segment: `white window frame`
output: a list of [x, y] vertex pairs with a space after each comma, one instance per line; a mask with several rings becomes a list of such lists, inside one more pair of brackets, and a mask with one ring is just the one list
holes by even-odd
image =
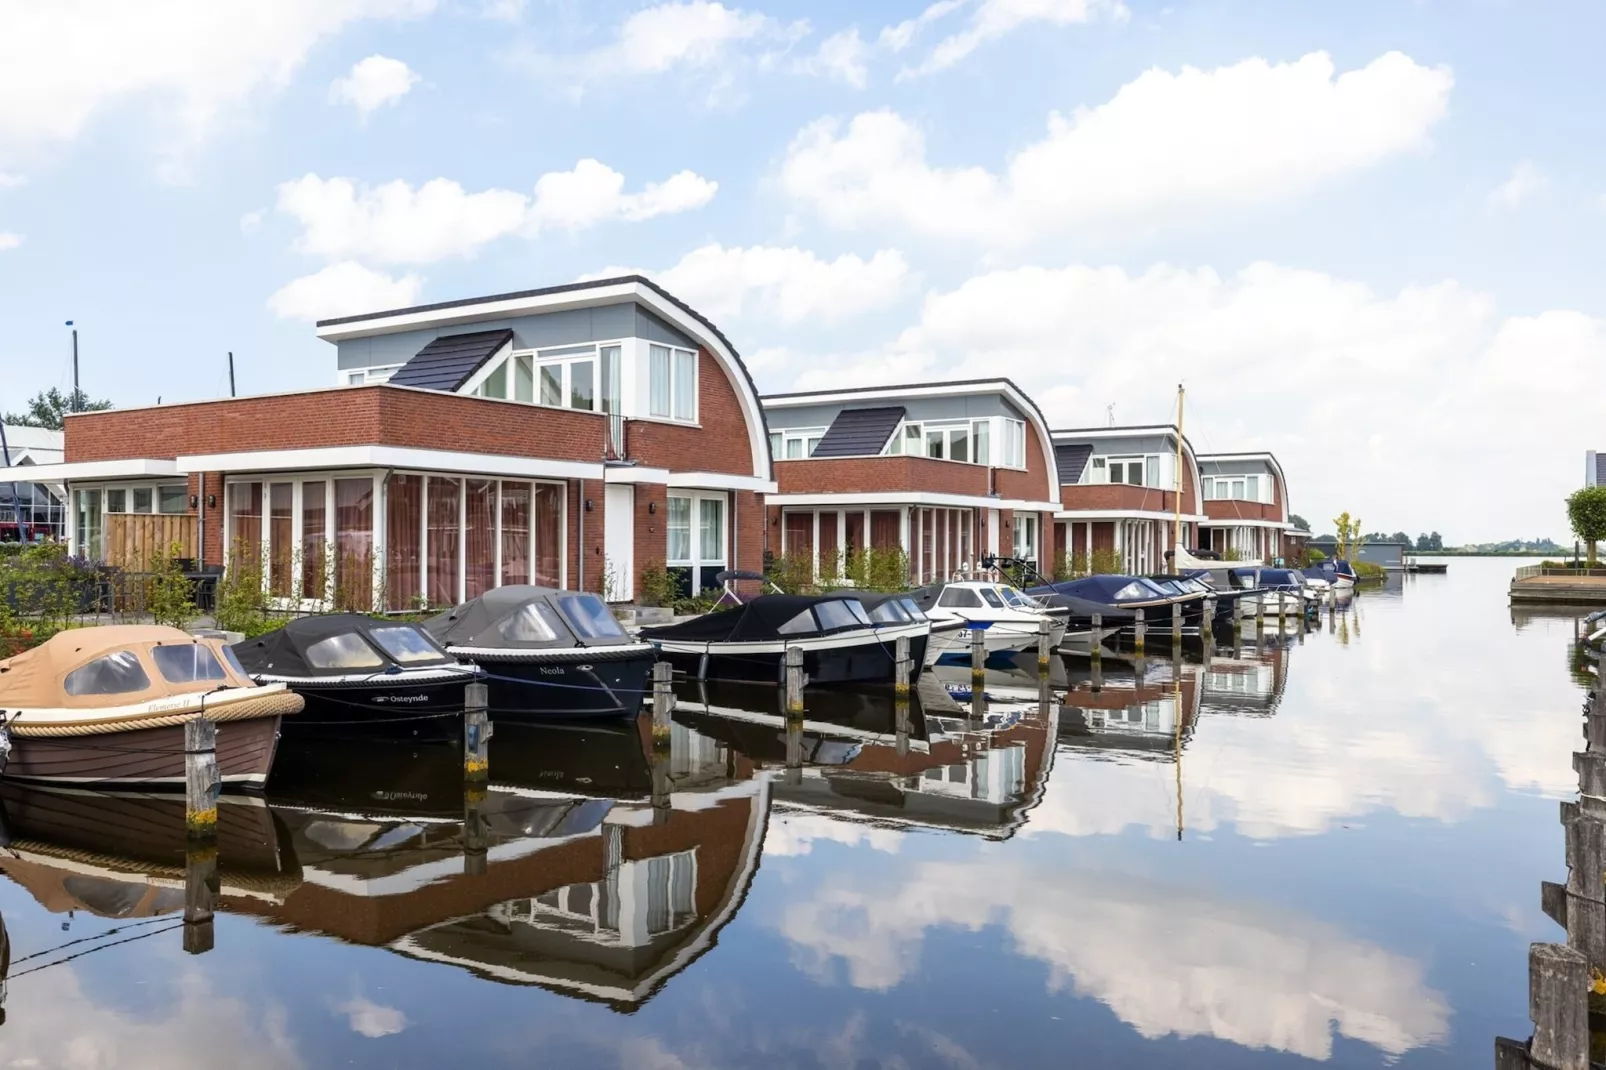
[[[667, 558], [667, 530], [669, 509], [666, 501], [666, 568], [687, 568], [692, 570], [692, 595], [698, 592], [702, 569], [710, 565], [720, 565], [726, 569], [731, 568], [729, 539], [731, 522], [731, 502], [725, 492], [710, 492], [687, 489], [671, 488], [666, 495], [667, 499], [690, 499], [688, 542], [688, 558]], [[720, 554], [718, 558], [705, 558], [701, 553], [701, 501], [714, 500], [721, 503]]]
[[[646, 418], [659, 421], [690, 425], [698, 424], [700, 413], [700, 355], [697, 351], [666, 343], [646, 340], [646, 391], [647, 407]], [[661, 413], [653, 410], [652, 387], [652, 362], [654, 349], [666, 350], [668, 354], [668, 413]], [[676, 368], [681, 358], [689, 357], [692, 361], [690, 416], [677, 416], [676, 412], [683, 398], [677, 388]]]
[[1002, 442], [1003, 448], [999, 464], [995, 466], [1022, 470], [1026, 469], [1026, 446], [1025, 442], [1026, 426], [1025, 421], [1006, 417], [1001, 420], [1003, 428]]
[[395, 363], [385, 365], [367, 366], [359, 368], [340, 369], [340, 386], [354, 386], [386, 382], [405, 364]]
[[[828, 429], [824, 427], [788, 428], [771, 434], [772, 451], [779, 438], [780, 453], [771, 457], [775, 460], [788, 460], [807, 459], [811, 457], [815, 448]], [[800, 443], [801, 457], [788, 457], [790, 446], [794, 443]]]

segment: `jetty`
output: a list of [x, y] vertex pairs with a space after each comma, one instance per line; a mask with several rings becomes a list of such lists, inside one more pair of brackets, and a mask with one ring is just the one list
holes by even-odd
[[1510, 586], [1510, 600], [1512, 604], [1545, 604], [1583, 606], [1606, 605], [1606, 568], [1576, 568], [1548, 565], [1521, 566], [1517, 571]]

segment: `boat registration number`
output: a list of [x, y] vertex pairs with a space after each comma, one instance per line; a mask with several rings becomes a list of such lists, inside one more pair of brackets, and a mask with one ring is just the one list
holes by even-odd
[[963, 642], [969, 642], [971, 638], [972, 633], [970, 629], [961, 629], [956, 634], [957, 640]]

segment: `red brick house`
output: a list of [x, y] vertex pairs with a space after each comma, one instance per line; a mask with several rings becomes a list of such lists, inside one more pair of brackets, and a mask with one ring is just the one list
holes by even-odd
[[1289, 518], [1288, 489], [1282, 468], [1274, 456], [1266, 451], [1204, 455], [1199, 458], [1204, 510], [1208, 519], [1201, 527], [1200, 546], [1245, 560], [1270, 562], [1291, 555], [1298, 549], [1287, 537], [1295, 529]]
[[615, 601], [633, 598], [644, 568], [665, 566], [685, 590], [705, 589], [723, 567], [760, 568], [765, 539], [762, 495], [773, 490], [764, 416], [754, 385], [736, 350], [710, 321], [645, 278], [632, 276], [340, 318], [318, 323], [318, 336], [336, 346], [337, 386], [303, 392], [73, 415], [67, 420], [65, 462], [45, 473], [70, 491], [69, 539], [77, 553], [127, 567], [139, 567], [151, 548], [177, 542], [194, 558], [219, 566], [241, 552], [259, 556], [269, 592], [288, 605], [316, 606], [333, 598], [390, 610], [454, 604], [500, 584], [530, 582], [602, 592]]
[[[1178, 499], [1178, 431], [1174, 424], [1063, 430], [1053, 432], [1059, 472], [1061, 508], [1055, 515], [1063, 553], [1089, 556], [1099, 551], [1119, 553], [1122, 571], [1143, 574], [1166, 570], [1166, 553], [1174, 546]], [[1199, 546], [1198, 526], [1208, 518], [1199, 508], [1200, 466], [1186, 437], [1181, 438], [1180, 493], [1182, 540], [1187, 548]]]
[[983, 555], [1016, 556], [1042, 565], [1052, 559], [1052, 519], [1059, 506], [1059, 482], [1050, 432], [1035, 402], [1006, 378], [970, 381], [768, 395], [763, 398], [778, 491], [767, 498], [770, 552], [809, 560], [822, 580], [849, 552], [864, 549], [903, 551], [908, 556], [910, 581], [919, 584], [979, 570]]

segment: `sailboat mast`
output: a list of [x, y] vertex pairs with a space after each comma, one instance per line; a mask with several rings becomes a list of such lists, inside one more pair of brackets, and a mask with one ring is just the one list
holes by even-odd
[[1181, 561], [1182, 537], [1181, 502], [1182, 498], [1183, 430], [1185, 391], [1183, 384], [1178, 385], [1176, 462], [1174, 475], [1175, 511], [1173, 548], [1173, 570], [1178, 569]]

